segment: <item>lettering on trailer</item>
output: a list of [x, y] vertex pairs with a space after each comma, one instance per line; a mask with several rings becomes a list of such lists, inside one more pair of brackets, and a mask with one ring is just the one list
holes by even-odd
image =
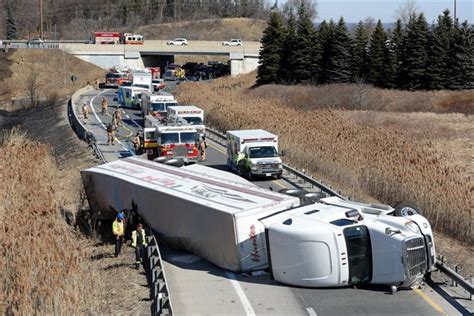
[[258, 249], [257, 241], [257, 237], [255, 229], [255, 227], [253, 224], [250, 226], [250, 230], [249, 239], [251, 240], [253, 249], [251, 253], [251, 260], [254, 261], [260, 261], [260, 257]]
[[200, 184], [195, 186], [191, 188], [191, 191], [197, 195], [210, 199], [221, 198], [225, 200], [227, 200], [235, 202], [239, 202], [256, 203], [253, 201], [242, 197], [242, 196], [235, 194], [230, 193], [226, 190], [221, 189], [213, 188], [204, 184]]
[[167, 188], [177, 188], [182, 186], [178, 184], [173, 180], [168, 178], [161, 178], [154, 176], [145, 176], [147, 177], [143, 177], [140, 179], [153, 183], [158, 183], [162, 185]]
[[143, 173], [143, 170], [140, 168], [133, 168], [128, 166], [118, 165], [110, 165], [109, 167], [116, 170], [122, 170], [127, 172], [131, 174], [138, 174]]

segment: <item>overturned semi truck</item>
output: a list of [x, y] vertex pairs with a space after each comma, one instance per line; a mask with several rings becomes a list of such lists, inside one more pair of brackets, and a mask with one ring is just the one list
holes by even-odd
[[141, 159], [137, 157], [131, 157], [105, 164], [82, 171], [82, 177], [90, 205], [100, 218], [114, 217], [111, 209], [129, 208], [134, 203], [139, 214], [153, 230], [175, 246], [199, 256], [225, 269], [240, 272], [268, 269], [276, 281], [291, 285], [310, 287], [331, 287], [365, 283], [391, 285], [392, 289], [400, 286], [408, 287], [430, 272], [435, 263], [435, 251], [432, 232], [429, 222], [419, 214], [396, 216], [393, 208], [387, 206], [356, 203], [333, 196], [321, 198], [317, 202], [301, 206], [299, 198], [259, 188], [251, 183], [230, 173], [199, 165], [193, 165], [179, 168]]

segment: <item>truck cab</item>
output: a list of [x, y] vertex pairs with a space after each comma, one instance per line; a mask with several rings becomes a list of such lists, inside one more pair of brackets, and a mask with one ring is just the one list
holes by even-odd
[[[279, 282], [300, 286], [315, 287], [329, 287], [359, 284], [382, 284], [398, 287], [408, 287], [420, 280], [427, 273], [431, 271], [434, 265], [435, 252], [431, 228], [427, 220], [422, 215], [414, 215], [407, 217], [399, 217], [394, 215], [393, 209], [387, 206], [377, 206], [343, 200], [337, 197], [323, 198], [317, 203], [293, 209], [261, 220], [265, 226], [268, 240], [272, 276]], [[294, 258], [301, 258], [296, 265]]]
[[278, 149], [278, 136], [263, 130], [239, 130], [237, 131], [228, 131], [226, 136], [227, 140], [227, 165], [232, 171], [245, 176], [249, 179], [256, 177], [272, 177], [281, 178], [282, 172], [282, 161]]

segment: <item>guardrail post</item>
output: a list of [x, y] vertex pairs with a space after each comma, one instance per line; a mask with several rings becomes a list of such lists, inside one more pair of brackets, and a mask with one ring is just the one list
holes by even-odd
[[[454, 287], [457, 287], [457, 283], [453, 278], [452, 282], [452, 286]], [[457, 274], [458, 272], [458, 265], [455, 265], [454, 269]]]

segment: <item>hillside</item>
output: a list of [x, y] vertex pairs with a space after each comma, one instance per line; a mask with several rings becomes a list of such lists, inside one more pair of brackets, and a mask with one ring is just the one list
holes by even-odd
[[[81, 87], [83, 87], [88, 81], [93, 82], [97, 78], [103, 78], [105, 73], [102, 69], [59, 50], [47, 49], [20, 49], [16, 50], [10, 50], [8, 53], [0, 52], [0, 109], [9, 110], [15, 110], [12, 108], [11, 98], [31, 98], [36, 90], [37, 99], [49, 103], [54, 103], [60, 98], [70, 94]], [[74, 76], [78, 79], [73, 82], [70, 78]], [[25, 105], [29, 106], [31, 102], [25, 100]]]
[[190, 40], [214, 40], [219, 41], [228, 40], [231, 38], [240, 38], [244, 41], [260, 41], [264, 29], [267, 21], [263, 20], [244, 18], [227, 18], [225, 19], [210, 19], [176, 23], [157, 24], [153, 25], [143, 26], [136, 28], [135, 32], [145, 35], [145, 39], [161, 40], [165, 40], [177, 37], [184, 37]]

